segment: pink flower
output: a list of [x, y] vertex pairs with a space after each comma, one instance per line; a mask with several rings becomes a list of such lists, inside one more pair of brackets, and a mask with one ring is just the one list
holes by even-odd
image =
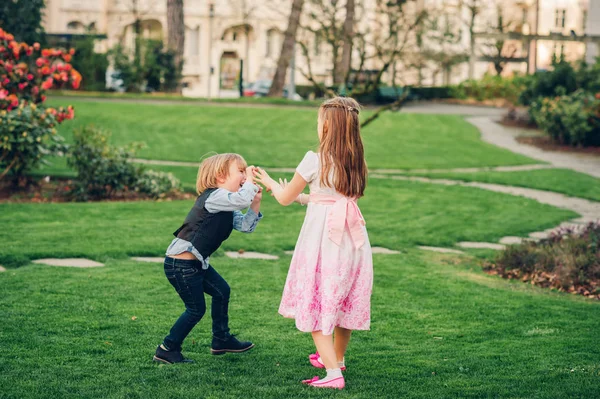
[[0, 89], [0, 100], [2, 100], [6, 98], [8, 94], [8, 91], [3, 89]]
[[49, 78], [43, 82], [41, 86], [41, 87], [43, 90], [47, 90], [51, 88], [53, 84], [53, 79], [51, 78]]
[[31, 81], [32, 80], [34, 79], [34, 75], [32, 74], [28, 74], [27, 77], [27, 79]]

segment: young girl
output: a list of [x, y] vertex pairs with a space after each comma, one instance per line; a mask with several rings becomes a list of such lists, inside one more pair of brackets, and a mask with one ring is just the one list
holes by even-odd
[[[285, 317], [294, 318], [298, 330], [311, 333], [318, 352], [309, 356], [311, 365], [328, 370], [325, 378], [316, 377], [302, 382], [311, 386], [342, 389], [346, 384], [341, 371], [345, 370], [344, 357], [352, 330], [368, 330], [370, 326], [370, 300], [372, 288], [372, 255], [364, 221], [355, 201], [364, 194], [367, 171], [359, 128], [359, 105], [353, 99], [338, 97], [322, 103], [318, 116], [319, 154], [309, 151], [299, 165], [291, 182], [278, 184], [263, 170], [258, 167], [255, 171], [256, 180], [270, 190], [279, 203], [285, 206], [295, 201], [307, 206], [307, 212], [296, 246], [287, 278], [279, 311]], [[311, 195], [300, 194], [308, 183]]]
[[[197, 180], [197, 191], [199, 195], [181, 227], [174, 234], [175, 238], [167, 249], [164, 267], [166, 276], [184, 302], [186, 309], [173, 326], [161, 345], [157, 347], [153, 360], [169, 364], [184, 362], [192, 362], [181, 355], [181, 343], [203, 316], [206, 310], [204, 292], [212, 296], [211, 314], [213, 335], [211, 353], [217, 355], [233, 352], [244, 352], [255, 346], [250, 342], [241, 342], [229, 333], [228, 320], [228, 306], [230, 295], [230, 287], [226, 282], [209, 263], [209, 258], [229, 236], [233, 229], [248, 233], [253, 232], [262, 215], [259, 211], [262, 194], [261, 189], [253, 183], [253, 166], [247, 167], [245, 160], [239, 154], [219, 154], [205, 159], [200, 165]], [[239, 210], [249, 208], [245, 215]]]

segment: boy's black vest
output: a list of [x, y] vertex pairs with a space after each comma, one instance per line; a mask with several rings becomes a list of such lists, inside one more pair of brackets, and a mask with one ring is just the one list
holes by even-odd
[[225, 212], [211, 213], [206, 210], [205, 205], [206, 200], [212, 192], [217, 190], [213, 188], [204, 191], [196, 200], [194, 205], [188, 214], [183, 224], [174, 234], [178, 238], [191, 242], [195, 249], [206, 259], [219, 248], [223, 241], [227, 240], [233, 229], [233, 212]]

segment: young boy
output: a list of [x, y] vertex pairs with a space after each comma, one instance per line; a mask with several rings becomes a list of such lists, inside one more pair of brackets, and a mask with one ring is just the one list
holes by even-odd
[[[153, 360], [169, 364], [192, 361], [184, 357], [181, 352], [181, 344], [188, 334], [201, 319], [206, 311], [204, 292], [212, 296], [211, 316], [213, 336], [211, 350], [212, 355], [220, 355], [229, 352], [239, 353], [251, 349], [254, 345], [250, 342], [241, 342], [229, 333], [228, 320], [228, 306], [230, 295], [230, 288], [227, 283], [209, 263], [209, 258], [229, 236], [233, 229], [247, 233], [252, 233], [263, 216], [259, 211], [263, 192], [253, 181], [253, 166], [248, 167], [244, 159], [239, 154], [218, 154], [205, 159], [200, 166], [197, 179], [197, 191], [199, 195], [181, 227], [174, 234], [175, 238], [167, 249], [164, 265], [165, 274], [185, 304], [186, 309], [173, 326], [161, 345], [157, 347]], [[240, 211], [247, 208], [248, 212], [244, 214]]]

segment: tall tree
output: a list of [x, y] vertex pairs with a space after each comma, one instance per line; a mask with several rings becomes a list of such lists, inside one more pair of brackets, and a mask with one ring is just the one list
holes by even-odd
[[338, 67], [335, 68], [336, 72], [336, 76], [334, 78], [334, 84], [339, 85], [346, 82], [351, 68], [351, 58], [354, 33], [355, 4], [355, 0], [347, 0], [346, 5], [346, 14], [343, 29], [343, 42], [342, 55]]
[[482, 12], [483, 6], [481, 0], [466, 0], [462, 4], [466, 9], [468, 14], [466, 18], [462, 22], [467, 26], [469, 34], [469, 52], [468, 75], [468, 79], [473, 79], [474, 75], [476, 56], [475, 54], [476, 50], [475, 33], [475, 29], [477, 21], [479, 17]]
[[[167, 45], [170, 50], [174, 52], [174, 61], [179, 74], [182, 72], [183, 66], [184, 44], [185, 40], [184, 9], [183, 0], [167, 0], [167, 20], [168, 38]], [[178, 84], [176, 91], [180, 93], [182, 89], [181, 84]]]
[[273, 97], [281, 97], [283, 93], [283, 89], [285, 84], [286, 73], [294, 50], [294, 45], [296, 41], [296, 36], [300, 21], [304, 0], [293, 0], [292, 6], [288, 21], [288, 26], [286, 30], [278, 61], [275, 75], [268, 93], [268, 96]]
[[[502, 38], [495, 39], [486, 45], [484, 52], [485, 56], [491, 61], [498, 76], [502, 73], [507, 64], [511, 59], [516, 57], [518, 50], [515, 43]], [[517, 22], [509, 16], [505, 16], [505, 11], [502, 3], [498, 2], [496, 5], [496, 13], [494, 17], [495, 21], [490, 28], [490, 32], [502, 34], [512, 31]]]
[[45, 0], [4, 0], [0, 2], [0, 27], [7, 32], [12, 33], [17, 41], [32, 44], [36, 42], [45, 44], [45, 32], [42, 23], [43, 11], [45, 4]]

